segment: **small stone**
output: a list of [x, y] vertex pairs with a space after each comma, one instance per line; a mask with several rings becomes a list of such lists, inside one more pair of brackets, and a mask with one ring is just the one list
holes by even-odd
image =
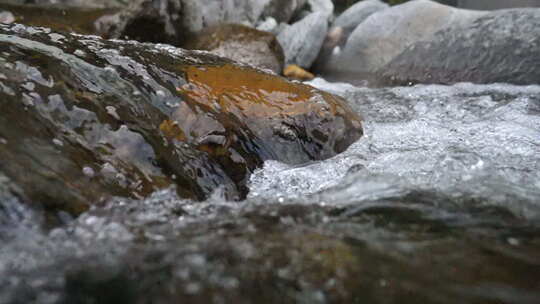
[[287, 66], [286, 66], [282, 74], [288, 78], [304, 81], [308, 81], [313, 79], [314, 75], [297, 65], [292, 64]]
[[90, 178], [93, 178], [95, 176], [95, 172], [91, 167], [85, 166], [82, 171], [83, 171], [83, 174]]
[[15, 22], [15, 20], [16, 20], [14, 16], [11, 12], [7, 11], [1, 11], [0, 14], [0, 23], [9, 24]]

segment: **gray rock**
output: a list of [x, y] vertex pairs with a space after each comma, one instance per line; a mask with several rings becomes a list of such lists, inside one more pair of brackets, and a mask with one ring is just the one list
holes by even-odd
[[349, 8], [336, 18], [333, 24], [333, 27], [342, 27], [344, 35], [344, 41], [352, 33], [355, 28], [369, 17], [369, 16], [378, 11], [388, 8], [388, 4], [385, 3], [379, 0], [365, 0], [356, 3]]
[[382, 69], [383, 80], [396, 84], [402, 84], [410, 82], [433, 83], [446, 83], [467, 82], [484, 83], [503, 82], [515, 84], [540, 84], [540, 35], [540, 9], [514, 9], [496, 11], [478, 18], [467, 24], [447, 28], [439, 32], [428, 40], [413, 45]]
[[321, 12], [325, 14], [329, 20], [333, 18], [334, 6], [333, 2], [330, 0], [308, 0], [308, 4], [310, 7], [311, 12]]
[[11, 12], [7, 11], [1, 11], [0, 14], [0, 23], [2, 23], [9, 24], [14, 22], [15, 21], [15, 17], [14, 16]]
[[317, 57], [327, 33], [328, 27], [325, 14], [321, 12], [317, 12], [309, 15], [305, 18], [282, 30], [278, 36], [278, 40], [282, 46], [285, 54], [285, 60], [286, 64], [296, 64], [304, 68], [308, 69]]
[[345, 74], [348, 78], [352, 74], [368, 74], [378, 70], [404, 51], [407, 47], [419, 41], [428, 39], [441, 29], [453, 25], [465, 23], [485, 13], [458, 9], [443, 5], [427, 0], [415, 0], [374, 13], [359, 25], [355, 29], [347, 41], [343, 51], [337, 56], [333, 56], [325, 69], [328, 72]]
[[333, 25], [328, 32], [318, 57], [314, 65], [314, 70], [319, 71], [324, 70], [334, 53], [338, 53], [344, 46], [348, 38], [355, 28], [361, 23], [366, 20], [369, 16], [378, 11], [388, 8], [389, 6], [379, 0], [365, 0], [359, 2], [352, 6], [344, 12], [334, 21]]

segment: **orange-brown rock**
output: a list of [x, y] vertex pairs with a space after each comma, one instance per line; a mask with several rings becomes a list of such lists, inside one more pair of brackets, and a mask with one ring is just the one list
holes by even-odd
[[312, 80], [314, 77], [314, 75], [297, 65], [291, 64], [292, 65], [287, 65], [283, 71], [283, 75], [287, 77], [287, 78], [299, 80], [304, 81]]
[[362, 135], [360, 119], [340, 98], [306, 85], [292, 83], [283, 78], [205, 53], [185, 51], [171, 47], [108, 40], [65, 34], [60, 43], [52, 33], [34, 28], [28, 29], [20, 25], [0, 25], [0, 112], [0, 172], [22, 189], [24, 196], [49, 208], [77, 213], [109, 196], [141, 197], [161, 188], [175, 185], [181, 196], [202, 200], [217, 188], [222, 188], [229, 199], [242, 198], [248, 191], [246, 184], [249, 174], [266, 160], [273, 159], [293, 164], [330, 157], [342, 151]]

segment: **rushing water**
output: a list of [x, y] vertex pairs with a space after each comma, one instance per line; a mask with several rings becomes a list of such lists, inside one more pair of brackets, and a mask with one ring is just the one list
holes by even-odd
[[58, 216], [65, 222], [59, 228], [43, 229], [47, 220], [37, 211], [20, 205], [15, 197], [2, 198], [0, 211], [0, 303], [259, 303], [270, 302], [327, 303], [540, 303], [540, 86], [483, 85], [459, 84], [451, 86], [423, 85], [411, 87], [370, 89], [330, 83], [318, 78], [311, 84], [343, 96], [364, 118], [366, 135], [345, 152], [331, 159], [293, 167], [271, 160], [251, 176], [249, 197], [244, 202], [226, 202], [218, 189], [205, 203], [178, 199], [172, 190], [163, 190], [144, 200], [115, 199], [74, 219], [65, 213]]

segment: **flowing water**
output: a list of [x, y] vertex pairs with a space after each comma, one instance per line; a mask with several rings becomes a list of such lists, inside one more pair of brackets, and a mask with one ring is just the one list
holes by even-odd
[[431, 85], [376, 89], [329, 83], [317, 78], [310, 84], [343, 96], [364, 118], [366, 135], [343, 153], [327, 160], [294, 167], [270, 160], [251, 176], [249, 198], [241, 202], [225, 201], [219, 189], [205, 202], [179, 199], [171, 189], [160, 191], [143, 200], [114, 199], [75, 218], [60, 213], [63, 225], [45, 229], [47, 220], [39, 211], [20, 205], [15, 197], [2, 197], [0, 210], [0, 303], [398, 303], [540, 303], [540, 86], [483, 85], [459, 84], [451, 86]]

